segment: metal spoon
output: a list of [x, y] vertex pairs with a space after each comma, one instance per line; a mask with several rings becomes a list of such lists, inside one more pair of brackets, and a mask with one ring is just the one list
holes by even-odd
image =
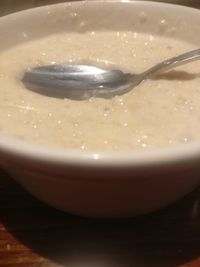
[[200, 59], [200, 49], [197, 49], [166, 60], [156, 65], [142, 73], [138, 74], [123, 73], [121, 70], [106, 70], [92, 66], [82, 65], [69, 65], [65, 64], [61, 65], [54, 65], [37, 67], [26, 71], [22, 80], [26, 87], [39, 93], [54, 97], [76, 99], [84, 99], [92, 97], [92, 96], [97, 97], [109, 98], [114, 96], [123, 94], [131, 90], [145, 80], [154, 77], [160, 73], [187, 63]]

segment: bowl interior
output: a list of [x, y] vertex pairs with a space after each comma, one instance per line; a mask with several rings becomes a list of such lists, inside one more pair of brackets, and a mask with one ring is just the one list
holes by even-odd
[[[149, 33], [189, 41], [195, 44], [199, 44], [200, 40], [200, 11], [195, 9], [174, 5], [144, 1], [81, 1], [79, 2], [59, 4], [36, 8], [6, 16], [0, 19], [0, 33], [1, 37], [0, 50], [1, 51], [21, 43], [26, 42], [49, 35], [60, 32], [79, 32], [83, 34], [87, 31], [94, 31], [113, 30], [120, 31], [124, 30]], [[147, 164], [151, 165], [156, 163], [159, 164], [166, 162], [170, 163], [184, 160], [194, 162], [194, 158], [200, 157], [200, 144], [187, 145], [183, 147], [176, 147], [164, 149], [157, 149], [143, 153], [137, 152], [121, 153], [117, 154], [113, 153], [95, 152], [93, 151], [85, 153], [78, 151], [65, 151], [61, 149], [42, 148], [38, 146], [29, 144], [15, 139], [2, 136], [0, 140], [0, 153], [3, 157], [10, 158], [11, 155], [26, 161], [38, 161], [59, 163], [65, 165], [67, 162], [71, 164], [91, 164], [91, 159], [95, 167], [98, 164], [106, 165], [127, 164], [138, 166]], [[162, 25], [163, 20], [168, 25], [164, 29]], [[84, 22], [84, 30], [81, 26]]]

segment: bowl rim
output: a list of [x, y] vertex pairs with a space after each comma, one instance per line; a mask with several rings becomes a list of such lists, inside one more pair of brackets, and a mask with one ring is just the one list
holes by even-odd
[[184, 164], [189, 165], [197, 165], [200, 161], [200, 142], [196, 142], [189, 144], [180, 145], [164, 148], [149, 149], [145, 151], [138, 150], [133, 152], [125, 151], [119, 153], [115, 152], [89, 151], [83, 151], [76, 149], [66, 149], [50, 146], [42, 146], [23, 141], [13, 137], [10, 137], [0, 134], [0, 155], [8, 159], [11, 157], [12, 161], [20, 162], [20, 165], [25, 165], [32, 162], [38, 163], [57, 165], [65, 167], [72, 166], [101, 167], [112, 167], [116, 168], [127, 167], [138, 169], [150, 168], [158, 166], [170, 166], [171, 167]]
[[[67, 149], [51, 146], [42, 146], [35, 144], [2, 134], [0, 134], [0, 156], [7, 160], [19, 162], [23, 165], [33, 162], [47, 165], [51, 164], [66, 167], [70, 166], [103, 167], [110, 167], [119, 168], [123, 167], [140, 168], [154, 168], [160, 166], [171, 167], [179, 165], [197, 165], [200, 161], [200, 142], [193, 142], [189, 144], [179, 145], [163, 148], [157, 148], [144, 150], [124, 151], [120, 152], [100, 151], [90, 150], [92, 151], [82, 151], [78, 149]], [[79, 1], [54, 4], [33, 8], [13, 13], [0, 18], [0, 24], [4, 18], [12, 17], [16, 15], [23, 15], [38, 9], [44, 9], [50, 6], [62, 6], [68, 4], [75, 6], [85, 3], [92, 5], [96, 3], [101, 4], [99, 3], [106, 4], [125, 3], [133, 5], [154, 5], [158, 7], [162, 7], [180, 9], [187, 11], [191, 11], [200, 13], [198, 9], [191, 7], [168, 3], [138, 0], [106, 0], [80, 1]]]

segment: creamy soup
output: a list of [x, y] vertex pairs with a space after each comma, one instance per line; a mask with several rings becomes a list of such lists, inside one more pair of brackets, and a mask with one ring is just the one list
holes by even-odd
[[91, 62], [108, 67], [116, 67], [125, 71], [138, 73], [145, 70], [154, 64], [165, 59], [196, 48], [193, 44], [174, 39], [146, 34], [131, 32], [117, 32], [113, 31], [105, 32], [96, 31], [84, 33], [61, 33], [21, 44], [5, 51], [0, 54], [0, 110], [0, 132], [7, 135], [12, 136], [38, 144], [59, 146], [65, 148], [74, 148], [84, 150], [132, 150], [166, 146], [182, 143], [187, 143], [200, 139], [200, 62], [196, 61], [159, 76], [155, 79], [145, 81], [133, 90], [121, 96], [116, 96], [110, 99], [96, 98], [81, 101], [66, 99], [59, 99], [38, 94], [27, 89], [21, 81], [24, 71], [28, 68], [40, 65], [56, 64], [68, 62], [72, 63], [81, 62]]

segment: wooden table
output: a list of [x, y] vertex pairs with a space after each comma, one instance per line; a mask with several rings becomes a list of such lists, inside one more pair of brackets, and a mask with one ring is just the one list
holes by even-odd
[[[44, 205], [24, 191], [24, 190], [2, 171], [0, 171], [0, 267], [59, 267], [57, 266], [82, 267], [153, 267], [200, 267], [200, 188], [175, 204], [163, 210], [153, 214], [126, 220], [98, 220], [82, 218], [62, 213]], [[60, 2], [62, 1], [20, 0], [1, 0], [0, 11], [0, 15], [25, 8], [46, 3]], [[200, 6], [199, 0], [195, 1], [184, 1], [196, 6]]]

